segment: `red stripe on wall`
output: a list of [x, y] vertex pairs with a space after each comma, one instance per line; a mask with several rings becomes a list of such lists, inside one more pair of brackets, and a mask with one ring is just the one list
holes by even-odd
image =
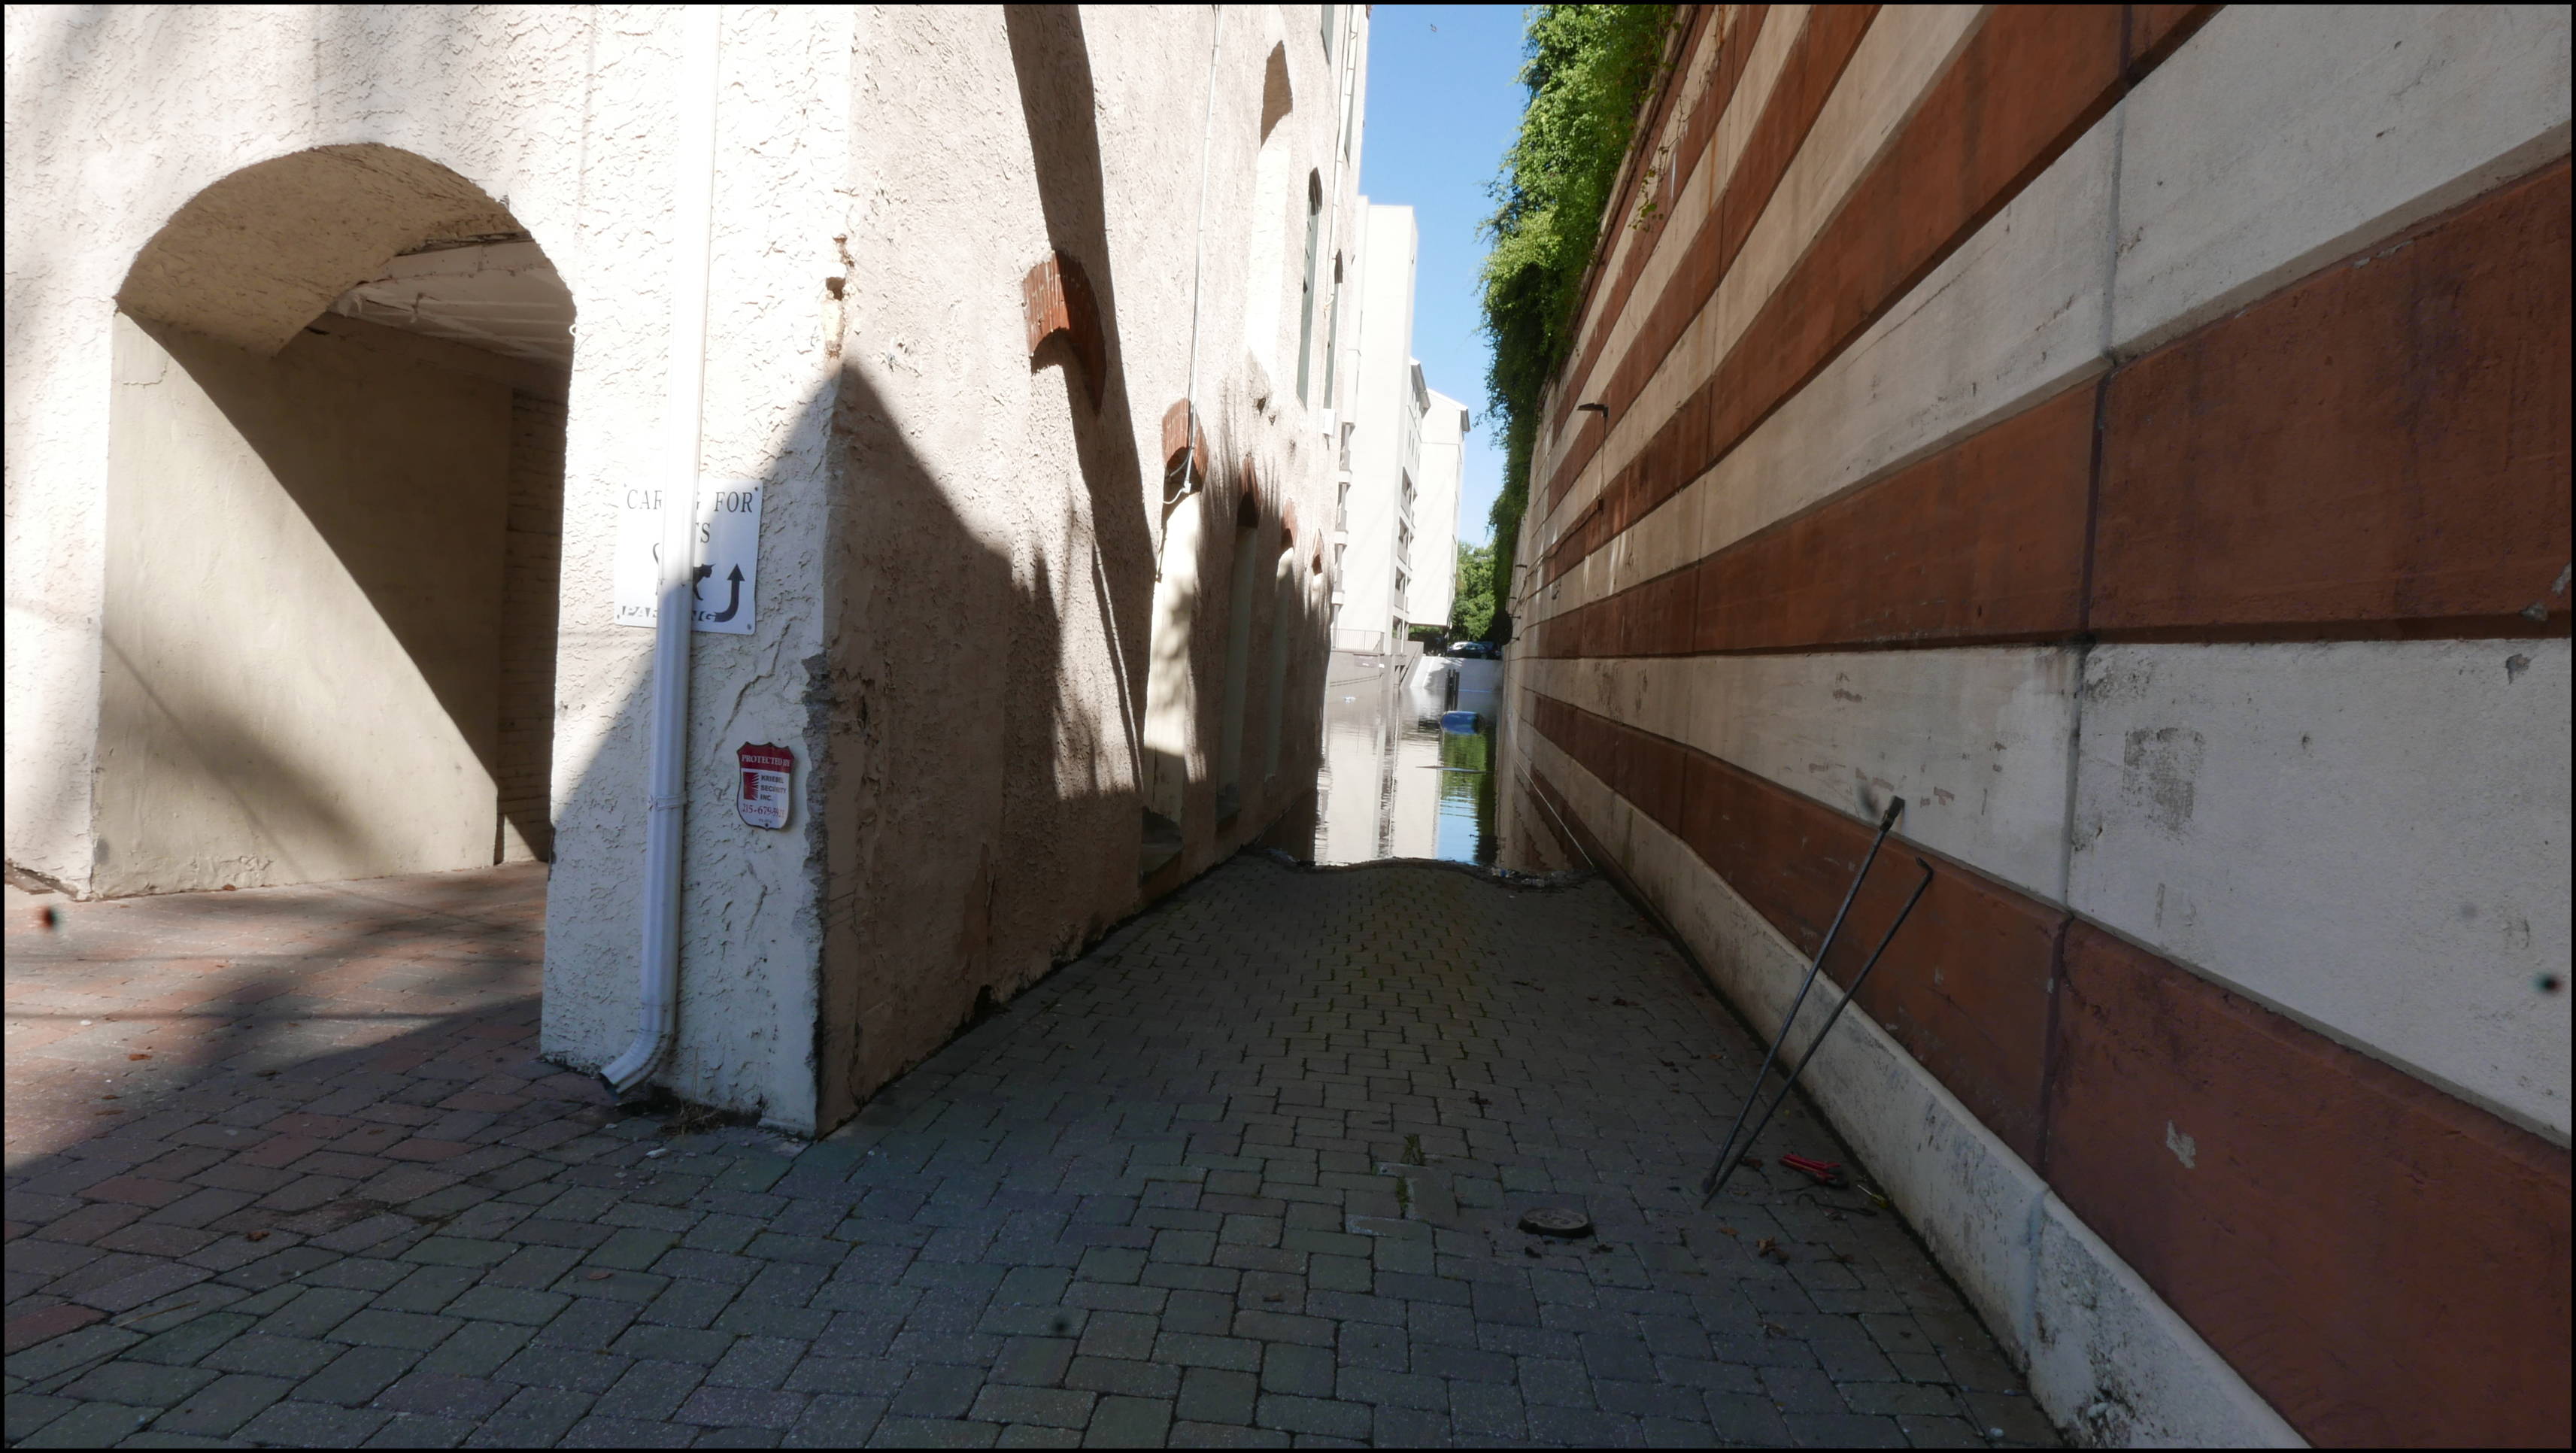
[[2144, 4], [2129, 6], [2129, 30], [2130, 76], [2133, 81], [2167, 58], [2223, 8], [2214, 4]]
[[[1604, 864], [1616, 864], [1600, 843], [1591, 838], [1562, 792], [1545, 772], [1532, 769], [1530, 773], [1532, 791], [1542, 800], [1543, 810], [1538, 816], [1544, 829], [1558, 845], [1562, 859], [1569, 863], [1590, 863], [1597, 869]], [[1634, 886], [1621, 874], [1618, 882], [1634, 892]]]
[[2045, 1177], [2084, 1222], [2107, 1241], [2287, 1419], [2315, 1444], [2354, 1446], [2565, 1446], [2570, 1440], [2570, 1153], [2080, 921], [2067, 938], [2051, 1086]]
[[[1604, 486], [1605, 509], [1581, 534], [1560, 542], [1545, 573], [1552, 580], [1718, 462], [2072, 143], [2115, 99], [2122, 84], [2124, 21], [2120, 7], [2022, 6], [2001, 8], [1984, 24], [1861, 180], [1836, 218], [1766, 300], [1725, 358]], [[1567, 462], [1577, 473], [1599, 441], [1598, 422]], [[1569, 487], [1574, 476], [1560, 469], [1550, 499]]]
[[[1862, 1008], [2024, 1160], [2302, 1434], [2319, 1444], [2565, 1444], [2569, 1438], [2570, 1152], [2215, 985], [2174, 963], [1960, 865], [1931, 857], [1937, 878], [1861, 997]], [[1541, 694], [1527, 719], [1576, 763], [1676, 837], [1801, 951], [1812, 952], [1867, 844], [1871, 827], [1719, 759]], [[1892, 839], [1827, 968], [1844, 984], [1911, 885], [1910, 854]], [[1607, 871], [1623, 866], [1551, 784], [1551, 803]]]
[[[2569, 629], [2570, 433], [2570, 165], [2562, 160], [2160, 348], [2110, 376], [2103, 400], [2096, 524], [2084, 526], [2092, 388], [2075, 389], [1912, 466], [1666, 575], [1531, 625], [1528, 650], [1540, 656], [1612, 656], [2067, 639], [2087, 629], [2111, 639], [2244, 640], [2559, 635]], [[2093, 580], [2081, 582], [2085, 529], [2093, 530]]]
[[2527, 180], [2500, 189], [2154, 352], [2115, 375], [2108, 390], [2092, 626], [2105, 633], [2439, 621], [2457, 636], [2522, 634], [2543, 623], [2567, 629], [2570, 514], [2570, 168], [2564, 159]]
[[[1825, 5], [1812, 8], [1733, 170], [1607, 382], [1603, 394], [1614, 417], [1622, 417], [1734, 263], [1751, 228], [1768, 207], [1780, 181], [1808, 135], [1878, 11], [1878, 6]], [[1602, 443], [1608, 425], [1598, 415], [1552, 475], [1546, 496], [1550, 508], [1559, 502]]]
[[1909, 468], [1748, 537], [1686, 568], [1531, 626], [1529, 651], [1542, 656], [1623, 656], [2060, 638], [2079, 630], [2095, 389], [2075, 388]]

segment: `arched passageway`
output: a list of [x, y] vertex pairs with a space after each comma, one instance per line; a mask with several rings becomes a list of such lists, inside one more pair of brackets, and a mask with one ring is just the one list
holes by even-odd
[[548, 808], [566, 384], [572, 351], [572, 300], [549, 260], [507, 209], [455, 172], [394, 147], [354, 145], [304, 150], [239, 170], [195, 195], [141, 250], [117, 295], [94, 890], [102, 896], [321, 881], [472, 867], [551, 854]]

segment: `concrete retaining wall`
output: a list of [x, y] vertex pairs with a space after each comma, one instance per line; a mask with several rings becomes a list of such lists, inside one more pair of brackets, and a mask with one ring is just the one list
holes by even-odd
[[[1658, 904], [1756, 1025], [1774, 1025], [1888, 797], [1908, 800], [1899, 836], [1934, 860], [1934, 887], [1863, 999], [1869, 1021], [1818, 1061], [1817, 1095], [2019, 1356], [2053, 1417], [2092, 1441], [2562, 1441], [2567, 1435], [2567, 878], [2568, 34], [2563, 9], [1971, 8], [1885, 12], [1699, 7], [1678, 104], [1660, 120], [1662, 219], [1600, 268], [1538, 446], [1511, 649], [1504, 840], [1539, 866], [1594, 854]], [[1847, 933], [1870, 939], [1902, 893], [1868, 890]]]

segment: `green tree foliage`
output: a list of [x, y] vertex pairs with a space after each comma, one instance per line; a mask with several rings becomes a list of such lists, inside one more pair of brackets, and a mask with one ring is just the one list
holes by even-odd
[[1491, 245], [1482, 272], [1484, 327], [1492, 346], [1489, 416], [1504, 430], [1505, 482], [1490, 515], [1494, 536], [1491, 597], [1506, 592], [1528, 491], [1530, 462], [1545, 386], [1566, 359], [1582, 280], [1606, 231], [1603, 216], [1641, 110], [1660, 79], [1663, 53], [1677, 7], [1666, 5], [1544, 5], [1529, 8], [1522, 77], [1530, 95], [1520, 130], [1489, 190], [1499, 206], [1482, 228]]
[[1458, 550], [1452, 613], [1449, 625], [1450, 638], [1457, 640], [1476, 640], [1484, 638], [1490, 627], [1495, 610], [1493, 566], [1495, 547], [1460, 544]]

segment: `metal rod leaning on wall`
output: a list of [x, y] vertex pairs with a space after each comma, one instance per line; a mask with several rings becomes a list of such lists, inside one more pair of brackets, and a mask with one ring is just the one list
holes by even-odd
[[[1932, 882], [1935, 874], [1927, 860], [1916, 858], [1922, 876], [1873, 952], [1786, 1078], [1784, 1084], [1738, 1150], [1730, 1140], [1718, 1164], [1712, 1170], [1703, 1198], [1703, 1207], [1716, 1197], [1745, 1151], [1749, 1150], [1793, 1089], [1800, 1075], [1818, 1052], [1845, 1009], [1856, 1000], [1866, 980]], [[1752, 1092], [1757, 1099], [1762, 1086], [1758, 1079]], [[1784, 1023], [1783, 1036], [1789, 1026]]]
[[1906, 805], [1902, 796], [1892, 798], [1883, 813], [1874, 838], [1815, 955], [1777, 1034], [1771, 1043], [1743, 1107], [1730, 1129], [1725, 1143], [1726, 1151], [1702, 1182], [1704, 1200], [1713, 1197], [1723, 1169], [1732, 1164], [1738, 1152], [1735, 1142], [1799, 1013], [1879, 851]]

